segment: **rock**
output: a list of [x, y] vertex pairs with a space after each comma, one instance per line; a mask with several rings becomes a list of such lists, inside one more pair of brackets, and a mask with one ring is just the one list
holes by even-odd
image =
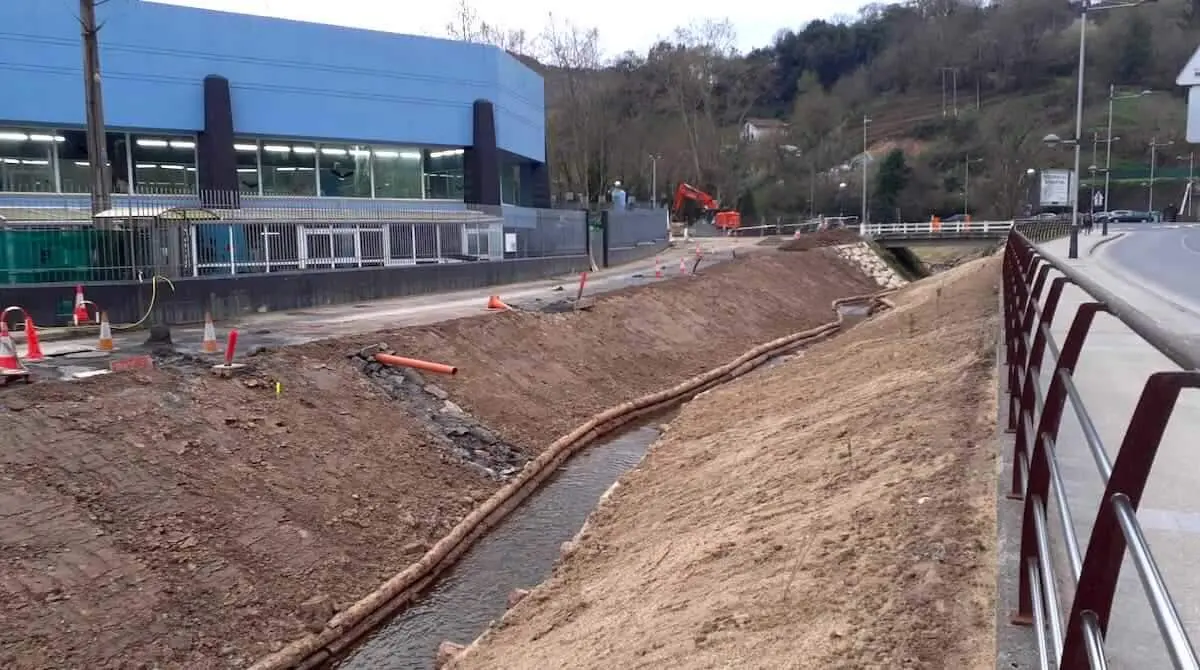
[[297, 612], [297, 616], [303, 623], [308, 632], [316, 633], [324, 629], [327, 621], [333, 616], [335, 610], [332, 600], [326, 595], [318, 594], [301, 603]]
[[509, 593], [507, 599], [507, 608], [510, 609], [514, 607], [529, 594], [529, 590], [526, 589], [516, 588]]
[[456, 657], [465, 650], [466, 646], [449, 641], [443, 641], [438, 646], [435, 664], [435, 668], [441, 668], [447, 665]]
[[571, 541], [564, 541], [560, 546], [560, 558], [566, 559], [575, 553], [577, 546], [575, 542]]
[[423, 541], [414, 541], [403, 546], [401, 550], [403, 554], [424, 553], [428, 548], [428, 544]]
[[449, 394], [444, 390], [433, 384], [427, 384], [422, 388], [425, 392], [443, 401], [448, 400]]
[[459, 415], [464, 415], [465, 413], [463, 409], [451, 401], [445, 399], [441, 412]]

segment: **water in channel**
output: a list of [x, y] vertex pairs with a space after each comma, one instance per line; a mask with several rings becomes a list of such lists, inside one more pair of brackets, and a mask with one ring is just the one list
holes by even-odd
[[430, 591], [382, 627], [337, 665], [344, 670], [426, 670], [433, 668], [438, 645], [445, 639], [466, 645], [483, 632], [489, 622], [504, 614], [508, 593], [515, 588], [529, 588], [545, 580], [558, 557], [561, 543], [573, 538], [606, 489], [639, 461], [660, 432], [654, 427], [648, 426], [627, 431], [594, 444], [567, 461], [556, 475], [478, 541], [449, 572], [444, 574]]

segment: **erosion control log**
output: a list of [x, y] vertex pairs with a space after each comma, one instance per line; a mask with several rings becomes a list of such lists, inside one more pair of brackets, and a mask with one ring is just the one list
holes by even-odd
[[379, 353], [375, 355], [375, 360], [382, 364], [397, 367], [408, 367], [435, 373], [450, 375], [452, 376], [457, 374], [458, 368], [450, 365], [410, 358], [384, 353]]
[[[480, 537], [539, 487], [571, 455], [592, 441], [630, 422], [681, 403], [709, 389], [732, 380], [757, 367], [770, 358], [836, 333], [844, 320], [838, 306], [858, 302], [889, 305], [883, 298], [890, 290], [875, 294], [845, 298], [834, 301], [832, 307], [837, 314], [835, 321], [776, 339], [753, 348], [732, 361], [660, 392], [649, 394], [601, 412], [552, 444], [536, 458], [528, 462], [520, 474], [472, 511], [418, 560], [333, 617], [321, 631], [308, 635], [257, 661], [249, 670], [282, 670], [292, 668], [312, 668], [322, 664], [376, 627], [401, 607], [413, 600]], [[376, 360], [387, 365], [438, 365], [387, 354], [376, 354]]]

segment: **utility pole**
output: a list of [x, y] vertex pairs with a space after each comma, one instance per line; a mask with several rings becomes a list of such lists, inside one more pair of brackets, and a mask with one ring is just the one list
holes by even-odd
[[867, 184], [868, 174], [868, 161], [869, 157], [868, 148], [868, 129], [871, 119], [864, 115], [863, 120], [863, 144], [862, 167], [862, 210], [860, 220], [860, 230], [865, 233], [865, 227], [868, 222], [868, 188]]
[[98, 27], [96, 17], [96, 0], [80, 0], [80, 19], [84, 61], [84, 76], [87, 128], [87, 147], [91, 180], [91, 202], [93, 215], [111, 208], [110, 182], [108, 174], [108, 160], [106, 144], [106, 132], [104, 118], [98, 42]]
[[649, 157], [650, 157], [652, 165], [652, 184], [651, 191], [652, 209], [659, 209], [659, 198], [657, 188], [657, 161], [660, 157], [652, 153]]

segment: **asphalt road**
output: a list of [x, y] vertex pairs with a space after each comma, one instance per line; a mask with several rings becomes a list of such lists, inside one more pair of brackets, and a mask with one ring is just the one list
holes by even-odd
[[1144, 285], [1162, 292], [1164, 297], [1186, 310], [1200, 315], [1200, 224], [1168, 224], [1151, 226], [1125, 226], [1115, 229], [1127, 233], [1115, 242], [1105, 245], [1098, 250], [1103, 262], [1113, 265], [1117, 270], [1130, 275]]

